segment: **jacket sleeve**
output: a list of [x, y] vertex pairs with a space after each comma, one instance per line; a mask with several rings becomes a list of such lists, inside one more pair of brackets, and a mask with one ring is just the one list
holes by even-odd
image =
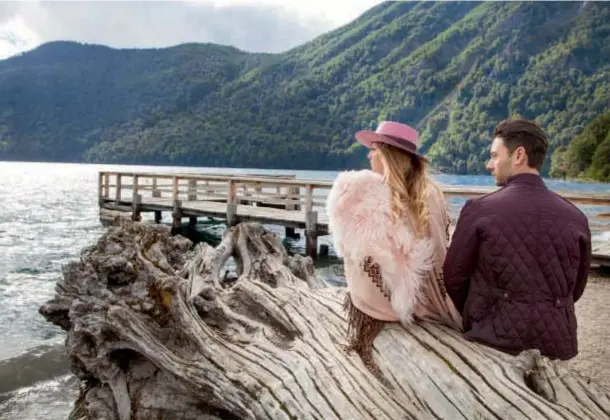
[[460, 313], [463, 311], [469, 288], [470, 280], [475, 268], [478, 255], [478, 249], [479, 243], [476, 224], [477, 216], [476, 203], [471, 200], [467, 200], [460, 213], [450, 244], [443, 267], [444, 276], [446, 288], [449, 295]]
[[578, 273], [573, 293], [573, 301], [577, 302], [583, 294], [587, 282], [592, 255], [591, 244], [591, 233], [588, 225], [588, 221], [585, 221], [586, 225], [586, 232], [580, 240], [579, 242], [580, 250], [580, 257]]

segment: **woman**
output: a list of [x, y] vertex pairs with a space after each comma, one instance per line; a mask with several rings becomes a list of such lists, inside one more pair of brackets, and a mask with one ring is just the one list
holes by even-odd
[[445, 289], [441, 272], [448, 243], [449, 220], [443, 195], [439, 187], [427, 174], [427, 159], [416, 152], [417, 132], [408, 125], [389, 121], [381, 122], [376, 131], [359, 131], [355, 138], [370, 150], [369, 155], [371, 170], [345, 171], [337, 177], [327, 199], [327, 211], [330, 229], [337, 254], [343, 256], [348, 290], [345, 307], [348, 312], [348, 348], [357, 351], [369, 367], [376, 371], [372, 358], [372, 342], [385, 323], [397, 321], [407, 326], [416, 318], [439, 322], [461, 331], [461, 319]]

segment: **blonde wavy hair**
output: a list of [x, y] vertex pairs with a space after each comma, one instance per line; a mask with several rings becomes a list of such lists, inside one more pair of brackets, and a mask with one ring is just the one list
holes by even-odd
[[380, 154], [381, 160], [384, 166], [384, 178], [391, 191], [391, 213], [394, 220], [400, 220], [408, 209], [412, 222], [412, 226], [416, 235], [420, 237], [427, 236], [430, 216], [428, 201], [432, 188], [442, 197], [443, 193], [438, 184], [431, 179], [428, 174], [428, 166], [427, 162], [401, 150], [383, 143], [377, 143], [376, 147]]

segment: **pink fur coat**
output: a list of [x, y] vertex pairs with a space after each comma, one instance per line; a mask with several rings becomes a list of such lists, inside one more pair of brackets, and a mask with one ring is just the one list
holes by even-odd
[[[444, 260], [447, 242], [444, 235], [445, 226], [448, 222], [442, 197], [432, 197], [430, 227], [438, 226], [437, 232], [419, 240], [412, 232], [408, 218], [394, 223], [391, 216], [391, 193], [382, 176], [369, 170], [343, 172], [338, 175], [328, 195], [326, 209], [329, 219], [329, 226], [337, 254], [344, 259], [346, 279], [352, 302], [359, 310], [374, 318], [387, 321], [397, 320], [406, 325], [411, 324], [414, 314], [447, 322], [458, 327], [460, 319], [446, 294], [437, 290], [443, 289], [442, 276], [431, 275]], [[430, 304], [428, 295], [438, 302]]]

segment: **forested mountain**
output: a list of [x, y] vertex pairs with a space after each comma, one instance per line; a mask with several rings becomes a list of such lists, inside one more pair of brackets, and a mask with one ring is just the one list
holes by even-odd
[[0, 61], [0, 160], [39, 160], [313, 169], [337, 169], [364, 164], [364, 150], [354, 145], [353, 133], [360, 128], [374, 128], [379, 119], [396, 119], [418, 127], [425, 150], [439, 169], [453, 173], [483, 173], [492, 131], [497, 122], [514, 113], [539, 120], [551, 136], [552, 150], [566, 145], [610, 105], [610, 2], [386, 2], [372, 9], [353, 22], [283, 54], [253, 54], [214, 44], [191, 44], [161, 49], [119, 49], [65, 42], [49, 43], [23, 55]]

